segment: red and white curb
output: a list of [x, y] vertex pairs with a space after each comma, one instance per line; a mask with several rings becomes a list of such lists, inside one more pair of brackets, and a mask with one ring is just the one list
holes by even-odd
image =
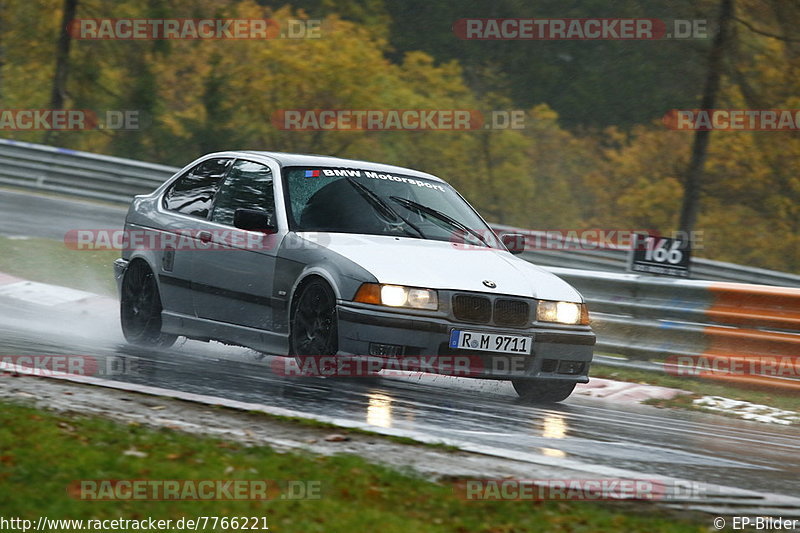
[[659, 399], [668, 400], [689, 392], [679, 389], [629, 382], [617, 381], [600, 378], [592, 378], [588, 384], [579, 384], [573, 394], [587, 396], [626, 403], [639, 403], [651, 399]]

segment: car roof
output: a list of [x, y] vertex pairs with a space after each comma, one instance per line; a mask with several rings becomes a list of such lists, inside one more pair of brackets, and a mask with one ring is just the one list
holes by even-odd
[[230, 153], [246, 155], [248, 154], [268, 157], [277, 161], [281, 167], [298, 166], [312, 167], [317, 166], [323, 167], [352, 168], [405, 175], [424, 178], [435, 181], [444, 182], [441, 178], [424, 172], [402, 167], [366, 161], [342, 158], [313, 154], [303, 154], [263, 151], [254, 151], [249, 150], [243, 151], [227, 152]]

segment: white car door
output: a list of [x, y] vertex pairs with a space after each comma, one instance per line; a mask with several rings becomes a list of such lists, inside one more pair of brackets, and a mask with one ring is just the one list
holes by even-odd
[[192, 269], [192, 284], [195, 311], [198, 317], [216, 321], [267, 330], [272, 329], [272, 292], [277, 250], [281, 235], [240, 230], [234, 227], [234, 214], [237, 209], [263, 210], [275, 219], [275, 177], [267, 165], [237, 158], [214, 199], [210, 219], [202, 224], [204, 230], [201, 238], [208, 241], [208, 249], [198, 249], [193, 252]]
[[163, 207], [169, 215], [167, 229], [159, 230], [161, 237], [153, 241], [159, 243], [155, 252], [163, 304], [166, 311], [189, 316], [194, 316], [193, 292], [191, 287], [192, 265], [195, 247], [199, 244], [190, 236], [195, 235], [199, 226], [204, 225], [214, 198], [233, 161], [233, 158], [210, 158], [198, 164], [178, 178], [166, 191], [163, 198]]

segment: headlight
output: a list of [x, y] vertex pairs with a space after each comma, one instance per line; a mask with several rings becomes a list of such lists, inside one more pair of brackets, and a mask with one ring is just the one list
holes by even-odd
[[363, 303], [367, 303], [395, 307], [402, 307], [418, 309], [434, 310], [438, 310], [438, 296], [435, 290], [408, 287], [396, 285], [384, 285], [369, 283], [364, 283], [357, 292], [354, 301]]
[[589, 319], [588, 310], [585, 304], [580, 304], [568, 302], [552, 301], [539, 301], [537, 308], [537, 320], [545, 322], [555, 322], [565, 324], [589, 324]]

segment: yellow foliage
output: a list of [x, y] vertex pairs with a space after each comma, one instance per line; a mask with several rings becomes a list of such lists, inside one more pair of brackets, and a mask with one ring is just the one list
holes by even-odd
[[[272, 123], [277, 111], [299, 109], [379, 109], [476, 110], [488, 117], [493, 110], [510, 111], [514, 106], [503, 92], [476, 93], [467, 86], [459, 63], [440, 63], [424, 52], [409, 52], [399, 64], [387, 60], [388, 45], [384, 36], [388, 23], [378, 11], [368, 28], [331, 15], [323, 20], [320, 39], [168, 41], [72, 41], [68, 106], [99, 111], [137, 108], [150, 115], [143, 130], [132, 132], [93, 131], [58, 134], [59, 145], [178, 165], [211, 150], [250, 149], [322, 153], [398, 164], [438, 174], [455, 185], [489, 220], [534, 229], [568, 229], [581, 228], [674, 230], [677, 225], [693, 133], [668, 130], [659, 121], [624, 131], [612, 127], [600, 132], [578, 134], [561, 128], [558, 114], [543, 103], [526, 111], [523, 130], [430, 131], [284, 131]], [[746, 132], [713, 132], [705, 166], [698, 229], [705, 232], [702, 256], [800, 272], [800, 139], [796, 133]], [[0, 43], [3, 60], [0, 99], [4, 108], [43, 108], [48, 105], [61, 0], [4, 1], [5, 30]], [[752, 107], [797, 109], [800, 105], [800, 54], [788, 53], [785, 42], [742, 31], [734, 66], [749, 83], [747, 91], [735, 80], [724, 78], [718, 107], [741, 108]], [[273, 11], [252, 0], [170, 0], [170, 10], [177, 17], [304, 19], [308, 15], [285, 7]], [[81, 0], [78, 17], [152, 17], [147, 2]], [[42, 132], [18, 132], [13, 138], [40, 142]], [[740, 16], [752, 16], [749, 0], [744, 0]], [[491, 81], [492, 69], [471, 74]]]

